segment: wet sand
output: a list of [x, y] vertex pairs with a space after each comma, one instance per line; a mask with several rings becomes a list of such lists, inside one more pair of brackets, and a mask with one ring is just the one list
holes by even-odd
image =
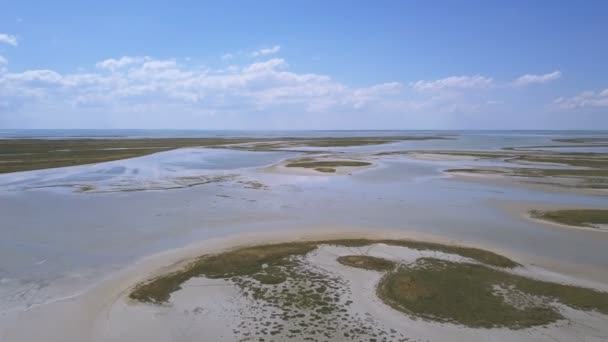
[[[280, 232], [245, 234], [196, 243], [186, 247], [162, 253], [143, 259], [85, 292], [78, 295], [4, 317], [0, 325], [3, 341], [135, 341], [188, 341], [201, 336], [220, 341], [235, 341], [234, 331], [243, 320], [248, 321], [255, 312], [238, 291], [223, 280], [196, 278], [189, 281], [187, 287], [173, 294], [169, 305], [158, 306], [133, 302], [127, 295], [136, 283], [182, 268], [191, 259], [202, 254], [215, 253], [237, 247], [266, 243], [347, 238], [405, 238], [447, 243], [446, 239], [420, 234], [406, 234], [396, 231], [326, 227], [312, 227], [305, 229]], [[453, 324], [439, 324], [411, 318], [385, 305], [375, 295], [375, 287], [381, 275], [376, 272], [346, 267], [335, 262], [336, 256], [360, 253], [404, 261], [412, 261], [419, 257], [424, 257], [426, 253], [395, 247], [377, 245], [370, 248], [322, 247], [307, 257], [312, 263], [339, 277], [349, 284], [350, 297], [355, 303], [347, 309], [357, 324], [367, 324], [383, 331], [392, 331], [393, 340], [452, 340], [483, 341], [490, 339], [497, 341], [519, 341], [525, 339], [545, 341], [606, 336], [606, 315], [584, 312], [563, 307], [562, 312], [567, 319], [547, 326], [516, 330], [502, 328], [486, 329], [472, 329]], [[524, 260], [514, 259], [525, 265], [517, 273], [536, 278], [608, 290], [608, 283], [592, 282], [545, 269], [542, 265], [531, 265]], [[453, 261], [465, 260], [456, 256], [429, 251], [428, 255]]]

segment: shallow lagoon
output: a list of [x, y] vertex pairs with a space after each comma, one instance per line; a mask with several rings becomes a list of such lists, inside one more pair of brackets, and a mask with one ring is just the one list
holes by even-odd
[[[45, 303], [78, 293], [99, 280], [145, 256], [205, 239], [239, 233], [309, 227], [357, 227], [394, 229], [443, 236], [459, 242], [481, 245], [525, 256], [579, 266], [592, 272], [603, 272], [608, 261], [606, 249], [608, 234], [551, 227], [527, 219], [502, 208], [501, 203], [536, 202], [546, 204], [601, 207], [608, 204], [607, 197], [563, 190], [551, 191], [509, 184], [462, 181], [442, 174], [441, 169], [468, 165], [466, 161], [434, 162], [402, 157], [379, 158], [377, 167], [342, 176], [315, 175], [309, 176], [268, 173], [262, 167], [298, 154], [294, 152], [251, 152], [215, 149], [181, 149], [132, 159], [91, 165], [0, 175], [0, 215], [3, 219], [0, 246], [0, 310], [7, 311]], [[471, 134], [455, 136], [453, 140], [410, 141], [383, 145], [322, 149], [360, 154], [405, 149], [497, 149], [502, 147], [548, 144], [556, 135]], [[177, 178], [232, 174], [232, 178], [179, 189], [147, 191], [127, 191], [171, 188]], [[71, 185], [83, 183], [94, 185], [96, 191], [78, 192]], [[247, 187], [247, 181], [263, 183], [264, 188]]]

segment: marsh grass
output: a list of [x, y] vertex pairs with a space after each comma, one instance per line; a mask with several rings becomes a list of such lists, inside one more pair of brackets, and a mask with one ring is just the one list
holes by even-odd
[[[114, 138], [94, 138], [58, 139], [49, 140], [43, 139], [0, 139], [0, 173], [4, 173], [88, 164], [131, 158], [186, 147], [226, 148], [239, 150], [258, 151], [285, 151], [282, 149], [297, 146], [330, 147], [341, 147], [383, 144], [397, 141], [420, 140], [453, 139], [449, 137], [437, 136], [393, 136], [389, 137], [357, 137], [291, 138], [287, 137], [265, 138], [140, 138], [136, 139]], [[254, 144], [250, 146], [241, 146], [237, 144]], [[305, 153], [311, 153], [311, 151], [299, 151]]]
[[597, 224], [608, 224], [608, 209], [560, 209], [558, 210], [543, 211], [535, 210], [531, 210], [530, 213], [531, 217], [553, 222], [572, 226], [589, 227], [596, 227]]
[[[130, 294], [130, 298], [143, 302], [162, 303], [169, 301], [170, 294], [180, 289], [182, 284], [193, 277], [203, 276], [213, 279], [227, 279], [239, 276], [251, 276], [262, 271], [264, 267], [274, 267], [285, 266], [289, 264], [289, 257], [306, 254], [317, 247], [311, 243], [285, 243], [283, 244], [247, 247], [214, 255], [202, 256], [180, 270], [156, 278], [138, 285]], [[264, 272], [259, 276], [264, 278]], [[276, 275], [272, 278], [276, 279]]]
[[470, 168], [457, 168], [459, 169], [453, 168], [455, 169], [448, 169], [444, 170], [444, 172], [453, 173], [462, 173], [483, 174], [494, 174], [498, 175], [503, 174], [510, 174], [508, 173], [510, 172], [499, 169], [486, 168], [482, 169]]
[[[299, 161], [286, 164], [286, 167], [312, 168], [314, 169], [321, 168], [351, 167], [359, 167], [368, 166], [372, 164], [368, 162], [345, 160], [316, 160], [314, 161]], [[327, 172], [326, 170], [322, 172]]]
[[389, 260], [381, 258], [371, 256], [363, 255], [350, 255], [346, 256], [337, 257], [337, 261], [342, 264], [348, 266], [370, 270], [381, 271], [386, 271], [394, 269], [397, 265], [395, 263]]
[[191, 278], [203, 276], [213, 279], [228, 279], [241, 276], [256, 276], [261, 282], [268, 278], [271, 283], [277, 281], [283, 276], [265, 271], [270, 267], [275, 267], [275, 271], [288, 266], [293, 266], [293, 257], [305, 255], [323, 244], [352, 247], [361, 247], [377, 243], [406, 247], [418, 250], [433, 250], [456, 254], [476, 260], [494, 266], [511, 268], [520, 265], [505, 257], [492, 252], [474, 248], [407, 240], [341, 239], [343, 240], [335, 240], [287, 243], [246, 247], [218, 254], [201, 256], [180, 270], [153, 279], [137, 285], [130, 294], [130, 298], [143, 302], [149, 302], [158, 304], [168, 302], [170, 294], [180, 289], [182, 284]]
[[253, 139], [193, 138], [152, 138], [148, 139], [77, 139], [53, 140], [31, 139], [0, 139], [0, 173], [60, 167], [96, 163], [137, 157], [184, 147], [209, 147], [248, 142]]
[[236, 285], [245, 298], [262, 313], [268, 313], [276, 319], [267, 322], [255, 320], [239, 327], [248, 329], [255, 328], [257, 334], [274, 335], [286, 333], [297, 336], [292, 324], [288, 330], [284, 322], [297, 322], [297, 330], [309, 337], [321, 332], [326, 338], [335, 337], [335, 321], [361, 327], [359, 334], [376, 334], [373, 326], [363, 326], [345, 309], [350, 305], [348, 284], [338, 277], [306, 262], [304, 256], [322, 245], [331, 245], [347, 247], [361, 247], [379, 243], [421, 250], [432, 250], [464, 256], [478, 261], [482, 264], [452, 262], [431, 258], [419, 258], [415, 264], [402, 265], [380, 258], [362, 255], [341, 256], [336, 261], [347, 266], [385, 272], [377, 288], [379, 298], [394, 308], [412, 316], [434, 321], [454, 323], [476, 328], [504, 327], [518, 329], [552, 323], [562, 318], [556, 302], [577, 309], [608, 314], [608, 294], [590, 289], [535, 280], [504, 271], [519, 264], [503, 256], [480, 249], [409, 240], [338, 239], [334, 240], [286, 243], [245, 247], [217, 254], [201, 256], [182, 269], [137, 285], [130, 294], [130, 298], [138, 301], [159, 304], [167, 303], [172, 292], [179, 290], [184, 282], [194, 277], [202, 276], [214, 279], [224, 279]]
[[[399, 268], [396, 272], [387, 273], [380, 282], [377, 289], [378, 296], [393, 308], [411, 315], [434, 321], [454, 323], [476, 328], [506, 327], [516, 329], [549, 324], [562, 318], [560, 312], [553, 304], [558, 302], [576, 309], [587, 310], [594, 310], [608, 315], [608, 294], [590, 289], [541, 281], [512, 274], [482, 265], [466, 263], [459, 263], [429, 258], [419, 259], [415, 266]], [[527, 298], [525, 305], [511, 305], [505, 296], [510, 297]], [[497, 286], [505, 291], [499, 292], [495, 290]]]
[[608, 143], [608, 137], [591, 137], [587, 138], [562, 138], [554, 139], [552, 140], [556, 142], [569, 143], [585, 144], [604, 143]]
[[337, 171], [333, 168], [329, 167], [318, 167], [313, 170], [315, 170], [319, 172], [330, 173], [334, 173]]

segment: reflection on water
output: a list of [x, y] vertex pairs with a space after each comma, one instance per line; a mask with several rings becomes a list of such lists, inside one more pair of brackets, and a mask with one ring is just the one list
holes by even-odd
[[93, 186], [97, 191], [134, 190], [144, 189], [148, 186], [155, 189], [174, 188], [181, 184], [188, 185], [184, 180], [199, 181], [196, 177], [208, 176], [217, 171], [228, 171], [238, 169], [263, 166], [294, 155], [292, 152], [261, 152], [253, 153], [242, 151], [200, 148], [183, 148], [170, 151], [157, 153], [140, 157], [97, 164], [33, 171], [20, 172], [0, 175], [0, 190], [14, 190], [18, 191], [36, 188], [52, 187]]

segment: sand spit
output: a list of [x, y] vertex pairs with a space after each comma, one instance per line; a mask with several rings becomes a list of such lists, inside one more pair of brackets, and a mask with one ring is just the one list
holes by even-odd
[[[0, 324], [0, 341], [147, 341], [191, 341], [198, 340], [231, 341], [277, 341], [332, 340], [336, 341], [359, 340], [394, 341], [432, 340], [437, 341], [516, 341], [527, 340], [542, 341], [599, 340], [608, 335], [608, 317], [594, 312], [585, 312], [562, 306], [559, 312], [566, 318], [547, 326], [516, 330], [503, 328], [473, 329], [459, 325], [434, 323], [410, 317], [384, 304], [375, 294], [375, 287], [383, 275], [379, 272], [345, 266], [336, 261], [337, 257], [349, 255], [368, 255], [409, 264], [422, 256], [455, 262], [476, 262], [457, 255], [433, 251], [420, 251], [382, 244], [360, 247], [323, 246], [303, 257], [304, 270], [317, 277], [319, 284], [331, 285], [326, 293], [338, 296], [338, 311], [333, 320], [321, 320], [296, 312], [286, 321], [277, 308], [243, 295], [242, 290], [230, 282], [222, 279], [195, 278], [188, 280], [181, 290], [173, 293], [168, 304], [158, 305], [135, 302], [127, 297], [135, 284], [181, 268], [193, 258], [202, 254], [216, 253], [239, 246], [286, 241], [298, 241], [345, 238], [409, 238], [447, 243], [434, 237], [406, 235], [402, 232], [349, 229], [334, 229], [334, 234], [325, 229], [312, 229], [304, 231], [274, 232], [210, 240], [147, 258], [82, 294], [20, 312], [4, 313]], [[577, 284], [577, 279], [526, 266], [515, 270], [525, 275]]]
[[580, 230], [589, 232], [602, 233], [608, 232], [608, 225], [604, 224], [594, 224], [589, 226], [577, 225], [571, 225], [537, 217], [531, 211], [548, 212], [557, 210], [586, 209], [605, 209], [597, 207], [579, 208], [577, 205], [576, 209], [569, 205], [550, 204], [539, 202], [519, 202], [497, 201], [497, 206], [506, 211], [512, 214], [548, 227], [557, 227], [570, 230]]

